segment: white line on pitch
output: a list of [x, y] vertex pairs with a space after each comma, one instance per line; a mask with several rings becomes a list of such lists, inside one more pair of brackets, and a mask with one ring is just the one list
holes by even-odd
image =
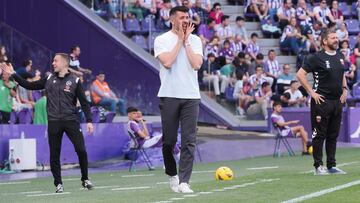
[[[355, 164], [359, 163], [359, 161], [355, 161], [353, 162], [348, 162], [336, 165], [338, 166], [336, 167], [341, 167]], [[309, 170], [304, 172], [299, 172], [302, 174], [309, 174], [314, 172], [314, 168], [313, 170]]]
[[4, 182], [0, 183], [0, 185], [7, 185], [22, 184], [28, 184], [32, 182], [28, 181], [23, 181], [21, 182]]
[[[162, 185], [169, 184], [168, 180], [167, 182], [158, 182], [155, 184], [159, 185]], [[194, 183], [198, 181], [196, 181], [191, 181], [188, 183]]]
[[208, 192], [199, 192], [198, 194], [204, 195], [205, 194], [210, 194], [214, 193], [210, 191]]
[[197, 197], [199, 195], [195, 194], [190, 194], [182, 196], [186, 198], [187, 197]]
[[80, 178], [66, 178], [68, 179], [63, 179], [63, 181], [80, 181]]
[[[109, 186], [94, 186], [95, 189], [103, 189], [114, 188], [121, 187], [118, 185], [111, 185]], [[85, 188], [80, 188], [78, 189], [82, 190]]]
[[213, 173], [216, 171], [193, 171], [192, 173], [194, 174], [205, 173]]
[[124, 178], [139, 177], [145, 177], [154, 176], [154, 174], [137, 174], [135, 175], [126, 175], [120, 176]]
[[149, 189], [152, 187], [148, 186], [144, 186], [142, 187], [134, 187], [120, 188], [114, 188], [110, 190], [116, 191], [131, 190], [147, 189]]
[[355, 185], [359, 185], [360, 184], [360, 180], [358, 180], [356, 181], [350, 182], [345, 184], [330, 188], [318, 191], [318, 192], [311, 193], [307, 195], [302, 196], [289, 200], [281, 202], [283, 203], [295, 203], [311, 199], [317, 197], [334, 192], [340, 190], [345, 189], [351, 187]]
[[48, 196], [52, 196], [61, 195], [72, 194], [69, 192], [65, 192], [61, 193], [51, 193], [41, 194], [37, 194], [27, 195], [27, 197], [33, 197]]
[[267, 167], [261, 167], [247, 168], [247, 170], [261, 170], [272, 169], [276, 169], [280, 167], [278, 166], [269, 166]]
[[29, 191], [25, 192], [21, 192], [18, 194], [35, 194], [42, 193], [42, 191]]
[[183, 200], [186, 198], [171, 198], [170, 200], [172, 201]]

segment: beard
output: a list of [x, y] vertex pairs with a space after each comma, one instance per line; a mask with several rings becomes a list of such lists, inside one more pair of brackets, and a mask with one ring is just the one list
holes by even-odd
[[339, 44], [337, 41], [336, 43], [330, 44], [328, 46], [331, 50], [335, 51], [339, 48]]

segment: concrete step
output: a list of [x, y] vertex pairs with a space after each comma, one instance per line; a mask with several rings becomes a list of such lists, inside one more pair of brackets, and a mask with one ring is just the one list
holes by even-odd
[[212, 3], [212, 4], [216, 2], [220, 3], [222, 6], [227, 5], [228, 5], [228, 0], [218, 0], [213, 2]]
[[225, 5], [227, 6], [222, 6], [221, 10], [222, 10], [224, 14], [229, 15], [239, 13], [244, 13], [244, 6], [239, 6]]
[[[245, 28], [248, 30], [260, 30], [260, 28], [261, 28], [259, 23], [257, 22], [246, 22], [245, 24]], [[229, 24], [233, 27], [235, 27], [235, 21], [234, 21]]]
[[[296, 56], [286, 56], [280, 55], [276, 57], [276, 58], [280, 64], [296, 64]], [[265, 60], [267, 60], [267, 56], [265, 54]], [[293, 67], [295, 67], [294, 65]]]
[[258, 39], [257, 43], [258, 43], [260, 47], [279, 47], [279, 39], [265, 38], [261, 38], [263, 39]]
[[278, 45], [277, 47], [260, 47], [260, 52], [265, 56], [267, 55], [269, 50], [275, 50], [275, 52], [278, 56], [281, 55], [280, 49]]

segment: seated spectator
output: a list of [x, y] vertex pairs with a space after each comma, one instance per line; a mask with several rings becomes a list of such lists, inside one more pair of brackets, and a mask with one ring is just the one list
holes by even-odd
[[144, 17], [143, 9], [142, 6], [143, 6], [142, 3], [144, 1], [140, 0], [129, 0], [128, 5], [128, 13], [130, 18], [130, 16], [134, 16], [136, 17], [138, 21], [142, 21]]
[[232, 62], [227, 64], [222, 67], [221, 66], [220, 73], [222, 78], [220, 79], [227, 82], [225, 87], [227, 87], [229, 85], [233, 87], [236, 81], [235, 75], [235, 71], [238, 66], [239, 62], [239, 58], [237, 57], [236, 56]]
[[264, 55], [261, 53], [260, 53], [256, 56], [256, 60], [251, 62], [250, 66], [249, 67], [249, 73], [250, 75], [255, 74], [257, 66], [258, 67], [262, 67], [263, 69], [264, 70], [265, 70], [264, 67], [265, 69], [264, 64], [265, 66], [264, 61]]
[[31, 78], [34, 76], [31, 74], [32, 68], [32, 61], [31, 59], [27, 59], [23, 62], [23, 66], [17, 69], [16, 72], [19, 75], [24, 78]]
[[340, 29], [336, 30], [336, 32], [339, 42], [346, 41], [350, 40], [349, 39], [349, 36], [346, 25], [344, 22], [340, 24]]
[[78, 76], [83, 76], [85, 74], [90, 74], [93, 72], [89, 69], [88, 69], [80, 67], [80, 64], [79, 57], [81, 53], [80, 47], [78, 46], [73, 46], [75, 47], [71, 48], [71, 53], [69, 54], [70, 58], [69, 70], [74, 73]]
[[227, 15], [223, 15], [221, 19], [221, 24], [217, 29], [217, 34], [220, 38], [221, 41], [223, 41], [234, 36], [233, 33], [233, 32], [229, 24], [230, 24], [229, 16]]
[[[207, 57], [207, 60], [202, 64], [201, 68], [198, 72], [198, 78], [202, 80], [202, 82], [208, 84], [209, 86], [212, 85], [214, 89], [214, 91], [217, 101], [220, 101], [220, 93], [224, 93], [227, 85], [228, 84], [226, 78], [222, 77], [221, 76], [218, 68], [218, 64], [216, 63], [214, 54], [210, 53], [209, 53]], [[220, 80], [221, 81], [221, 85], [219, 87], [219, 85]]]
[[192, 4], [190, 4], [192, 3], [188, 1], [190, 0], [183, 0], [181, 4], [189, 9], [188, 14], [189, 14], [189, 18], [190, 22], [194, 24], [196, 26], [200, 25], [201, 21], [199, 16], [193, 8]]
[[12, 111], [13, 102], [13, 98], [16, 97], [16, 88], [15, 83], [9, 80], [10, 76], [10, 75], [4, 72], [1, 74], [0, 87], [0, 124], [9, 124], [11, 111]]
[[216, 58], [219, 56], [219, 43], [220, 41], [219, 37], [216, 36], [215, 35], [205, 47], [204, 52], [204, 57], [206, 60], [206, 57], [209, 53], [213, 53]]
[[170, 29], [171, 28], [170, 17], [170, 11], [172, 7], [171, 0], [163, 0], [163, 6], [161, 10], [160, 11], [160, 15], [161, 21], [166, 29]]
[[357, 42], [354, 47], [354, 53], [356, 61], [355, 66], [356, 64], [358, 74], [360, 71], [360, 32], [357, 37]]
[[244, 86], [243, 75], [240, 73], [236, 73], [236, 80], [237, 78], [235, 85], [233, 95], [234, 98], [238, 100], [238, 105], [237, 110], [239, 114], [241, 116], [245, 114], [245, 110], [244, 109], [252, 99], [252, 97], [244, 92]]
[[210, 40], [214, 37], [216, 33], [215, 28], [215, 22], [214, 20], [209, 18], [208, 20], [207, 18], [207, 23], [205, 24], [201, 24], [199, 27], [198, 31], [198, 35], [201, 39], [203, 43], [203, 45], [205, 45], [210, 42]]
[[344, 58], [344, 66], [345, 72], [344, 72], [347, 82], [349, 89], [352, 89], [353, 84], [355, 84], [360, 78], [360, 76], [358, 76], [356, 75], [360, 73], [356, 73], [356, 71], [355, 60], [351, 60], [351, 58], [354, 59], [350, 54], [351, 54], [351, 50], [350, 50], [348, 41], [342, 41], [340, 44], [340, 52], [343, 54]]
[[261, 25], [261, 29], [265, 32], [269, 34], [271, 34], [276, 37], [279, 37], [281, 34], [281, 30], [277, 25], [273, 24], [273, 20], [271, 18], [267, 17], [265, 20], [266, 23], [264, 23]]
[[277, 14], [278, 9], [280, 9], [282, 5], [283, 1], [282, 3], [283, 0], [268, 0], [268, 4], [269, 10], [268, 9], [269, 17], [272, 21], [275, 21], [275, 17]]
[[290, 74], [291, 68], [289, 64], [284, 64], [283, 66], [283, 70], [282, 74], [280, 74], [277, 80], [278, 93], [281, 94], [287, 89], [290, 87], [290, 83], [296, 79], [294, 74]]
[[339, 50], [340, 48], [341, 53], [343, 53], [345, 60], [345, 61], [349, 61], [351, 64], [350, 59], [351, 51], [349, 45], [349, 43], [346, 39], [345, 41], [341, 41], [339, 45]]
[[315, 21], [313, 25], [306, 25], [302, 33], [306, 38], [307, 39], [306, 50], [308, 50], [310, 52], [316, 52], [320, 50], [320, 35], [322, 31], [322, 23], [319, 21]]
[[223, 12], [221, 10], [221, 4], [219, 3], [214, 3], [212, 8], [209, 14], [209, 18], [214, 19], [216, 25], [220, 25], [221, 24], [221, 20], [223, 15]]
[[257, 43], [258, 35], [256, 33], [252, 33], [251, 36], [250, 42], [248, 44], [246, 48], [246, 53], [250, 55], [251, 59], [251, 60], [255, 60], [257, 55], [260, 53], [260, 48], [258, 44]]
[[306, 105], [306, 101], [307, 99], [303, 95], [299, 89], [299, 83], [296, 81], [292, 81], [290, 84], [290, 89], [289, 89], [285, 91], [286, 94], [286, 92], [290, 94], [290, 98], [288, 102], [288, 106], [291, 107], [305, 107]]
[[338, 25], [342, 24], [344, 21], [344, 17], [342, 11], [338, 9], [338, 2], [337, 0], [333, 0], [331, 4], [331, 9], [330, 7], [332, 18], [333, 16], [333, 20], [332, 22], [336, 23]]
[[245, 21], [243, 17], [239, 16], [237, 16], [236, 20], [236, 24], [234, 30], [233, 28], [233, 33], [235, 36], [240, 35], [242, 40], [242, 43], [245, 45], [247, 45], [249, 41], [247, 34], [247, 31], [244, 25], [245, 25]]
[[319, 5], [319, 6], [314, 7], [313, 11], [315, 16], [315, 20], [322, 22], [323, 27], [326, 28], [329, 23], [330, 22], [334, 22], [334, 19], [329, 8], [328, 8], [326, 0], [322, 0]]
[[358, 0], [356, 3], [356, 10], [358, 18], [359, 20], [360, 18], [360, 0]]
[[[15, 109], [17, 112], [25, 108], [28, 109], [33, 109], [35, 103], [32, 96], [32, 91], [30, 90], [28, 90], [20, 86], [18, 86], [17, 93], [17, 101], [19, 102], [19, 106], [16, 108]], [[23, 78], [27, 80], [30, 82], [32, 81], [32, 78], [25, 77]], [[16, 106], [15, 103], [14, 106]]]
[[262, 115], [266, 121], [267, 117], [268, 119], [268, 114], [267, 110], [270, 106], [272, 93], [270, 84], [268, 82], [264, 82], [261, 84], [261, 88], [255, 93], [254, 99], [255, 97], [254, 103], [249, 106], [247, 110], [247, 115], [250, 116]]
[[284, 48], [286, 48], [290, 47], [292, 52], [296, 55], [300, 52], [300, 48], [304, 48], [304, 45], [306, 45], [303, 40], [303, 37], [297, 28], [297, 24], [296, 19], [295, 17], [292, 17], [290, 21], [290, 24], [286, 26], [281, 37], [280, 42], [280, 46]]
[[[249, 65], [246, 60], [245, 57], [245, 53], [243, 52], [239, 52], [241, 53], [238, 53], [239, 62], [239, 66], [237, 67], [235, 72], [237, 73], [235, 74], [242, 74], [244, 77], [249, 78], [250, 75], [249, 70]], [[255, 74], [255, 71], [254, 72]]]
[[252, 88], [253, 91], [255, 92], [260, 89], [261, 85], [265, 82], [269, 83], [271, 86], [273, 82], [273, 78], [269, 77], [266, 77], [265, 73], [264, 75], [263, 67], [261, 66], [257, 66], [256, 69], [256, 73], [250, 76], [249, 79], [249, 83], [251, 84]]
[[313, 17], [314, 19], [314, 14], [311, 10], [307, 8], [307, 5], [305, 0], [299, 0], [298, 2], [298, 6], [296, 10], [296, 18], [300, 27], [302, 32], [304, 32], [306, 26], [311, 26], [312, 20]]
[[302, 155], [310, 155], [308, 151], [309, 144], [308, 141], [308, 134], [305, 129], [302, 125], [292, 126], [294, 127], [289, 127], [290, 125], [299, 123], [299, 120], [285, 121], [285, 120], [281, 114], [282, 107], [280, 102], [274, 102], [273, 107], [273, 112], [271, 115], [271, 121], [275, 127], [279, 129], [281, 134], [281, 136], [287, 137], [288, 136], [297, 137], [301, 136], [303, 149]]
[[269, 50], [268, 55], [268, 60], [265, 61], [264, 69], [267, 76], [276, 79], [282, 74], [282, 71], [278, 61], [276, 58], [276, 54], [274, 50]]
[[203, 24], [205, 24], [208, 18], [208, 13], [209, 13], [211, 9], [211, 5], [210, 0], [196, 0], [194, 5], [193, 9], [198, 15], [200, 19], [200, 23]]
[[264, 0], [248, 0], [248, 6], [246, 8], [246, 12], [249, 13], [255, 13], [260, 20], [264, 19], [268, 14], [268, 6], [266, 1]]
[[8, 58], [6, 54], [6, 50], [5, 46], [0, 44], [0, 63], [4, 62], [8, 62]]
[[237, 35], [236, 34], [235, 39], [232, 43], [231, 41], [231, 50], [233, 51], [234, 55], [238, 55], [241, 52], [243, 52], [243, 48], [245, 45], [244, 46], [243, 41], [241, 35]]
[[277, 15], [279, 22], [279, 27], [282, 31], [290, 22], [291, 18], [296, 16], [295, 14], [296, 12], [294, 8], [292, 6], [292, 0], [284, 0], [284, 3], [282, 7], [277, 10]]
[[105, 82], [105, 75], [103, 72], [99, 72], [96, 77], [96, 80], [94, 80], [91, 86], [91, 90], [92, 102], [96, 105], [102, 106], [104, 107], [108, 107], [111, 112], [116, 112], [116, 108], [118, 105], [120, 115], [126, 115], [125, 102], [123, 99], [118, 98], [110, 88], [107, 82]]
[[229, 63], [231, 63], [233, 60], [235, 55], [233, 49], [232, 51], [231, 45], [229, 40], [225, 40], [223, 44], [223, 48], [219, 50], [219, 56], [224, 56], [226, 58], [226, 62]]

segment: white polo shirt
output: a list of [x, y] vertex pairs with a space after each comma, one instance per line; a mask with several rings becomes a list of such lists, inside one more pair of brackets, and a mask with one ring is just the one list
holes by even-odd
[[[200, 99], [200, 94], [198, 81], [197, 76], [197, 71], [192, 68], [188, 58], [186, 54], [185, 47], [182, 47], [175, 61], [172, 65], [170, 69], [165, 68], [160, 62], [160, 77], [161, 85], [158, 93], [158, 97], [167, 97], [185, 99]], [[178, 36], [174, 33], [171, 30], [161, 35], [156, 38], [154, 44], [154, 51], [156, 59], [161, 53], [171, 52], [178, 42]], [[191, 34], [188, 40], [192, 49], [194, 53], [203, 56], [203, 51], [201, 39], [198, 36]]]

